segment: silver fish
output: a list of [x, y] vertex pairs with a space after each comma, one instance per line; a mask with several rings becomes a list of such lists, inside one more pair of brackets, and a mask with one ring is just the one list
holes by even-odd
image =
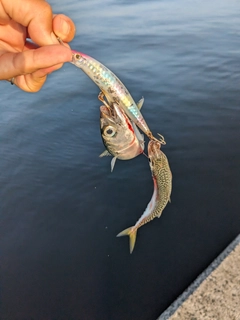
[[111, 170], [112, 172], [117, 158], [118, 159], [123, 160], [128, 160], [133, 158], [144, 152], [144, 137], [139, 131], [135, 124], [129, 119], [123, 110], [119, 107], [117, 103], [113, 103], [111, 107], [107, 106], [107, 104], [100, 107], [100, 126], [102, 138], [104, 144], [106, 149], [99, 157], [110, 155], [114, 156], [111, 162]]
[[128, 235], [130, 239], [130, 254], [133, 251], [135, 244], [137, 233], [138, 228], [142, 226], [152, 220], [156, 217], [160, 217], [170, 198], [172, 187], [172, 175], [166, 155], [160, 150], [161, 144], [160, 142], [151, 140], [148, 145], [148, 151], [149, 163], [152, 175], [154, 187], [154, 191], [151, 199], [142, 215], [135, 225], [120, 232], [117, 237]]

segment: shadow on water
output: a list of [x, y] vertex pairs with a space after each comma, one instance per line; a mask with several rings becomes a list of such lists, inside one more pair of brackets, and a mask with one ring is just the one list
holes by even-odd
[[55, 12], [63, 12], [74, 18], [78, 32], [72, 43], [73, 48], [87, 53], [105, 64], [119, 76], [137, 101], [144, 95], [145, 101], [142, 111], [153, 132], [165, 135], [167, 143], [163, 150], [168, 157], [173, 174], [172, 203], [167, 206], [161, 218], [154, 220], [139, 230], [134, 253], [129, 255], [128, 238], [116, 238], [116, 234], [135, 223], [144, 210], [151, 197], [153, 187], [147, 159], [141, 156], [131, 161], [118, 161], [113, 173], [110, 173], [110, 157], [101, 159], [97, 156], [103, 151], [99, 128], [99, 112], [98, 89], [80, 70], [69, 64], [50, 76], [42, 91], [33, 95], [22, 92], [6, 83], [1, 83], [0, 127], [1, 239], [1, 320], [75, 320], [80, 319], [155, 320], [169, 305], [229, 243], [240, 232], [239, 199], [238, 195], [240, 176], [238, 165], [240, 159], [239, 122], [239, 87], [240, 79], [238, 30], [240, 7], [238, 1], [211, 1], [164, 1], [114, 2], [110, 0], [100, 5], [95, 1], [83, 2], [79, 1], [51, 1]]

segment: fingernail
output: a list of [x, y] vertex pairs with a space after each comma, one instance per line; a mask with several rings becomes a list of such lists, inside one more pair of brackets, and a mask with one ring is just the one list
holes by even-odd
[[62, 21], [62, 32], [65, 36], [69, 34], [70, 29], [70, 25], [63, 19], [61, 19]]

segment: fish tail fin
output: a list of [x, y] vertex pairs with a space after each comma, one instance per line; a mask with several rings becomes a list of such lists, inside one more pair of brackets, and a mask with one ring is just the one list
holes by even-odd
[[130, 253], [132, 253], [135, 245], [137, 233], [137, 229], [136, 229], [133, 227], [129, 227], [118, 234], [117, 237], [126, 236], [128, 235], [129, 237], [129, 243], [130, 249]]

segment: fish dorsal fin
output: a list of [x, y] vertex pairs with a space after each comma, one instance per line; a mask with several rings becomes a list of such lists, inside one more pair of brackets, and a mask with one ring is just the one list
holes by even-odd
[[99, 157], [109, 156], [113, 156], [108, 152], [110, 151], [106, 150], [104, 152], [99, 155]]
[[144, 102], [144, 97], [142, 97], [137, 104], [138, 109], [141, 110], [142, 107]]
[[111, 172], [113, 172], [113, 171], [117, 157], [116, 156], [112, 158], [114, 159], [111, 160]]

